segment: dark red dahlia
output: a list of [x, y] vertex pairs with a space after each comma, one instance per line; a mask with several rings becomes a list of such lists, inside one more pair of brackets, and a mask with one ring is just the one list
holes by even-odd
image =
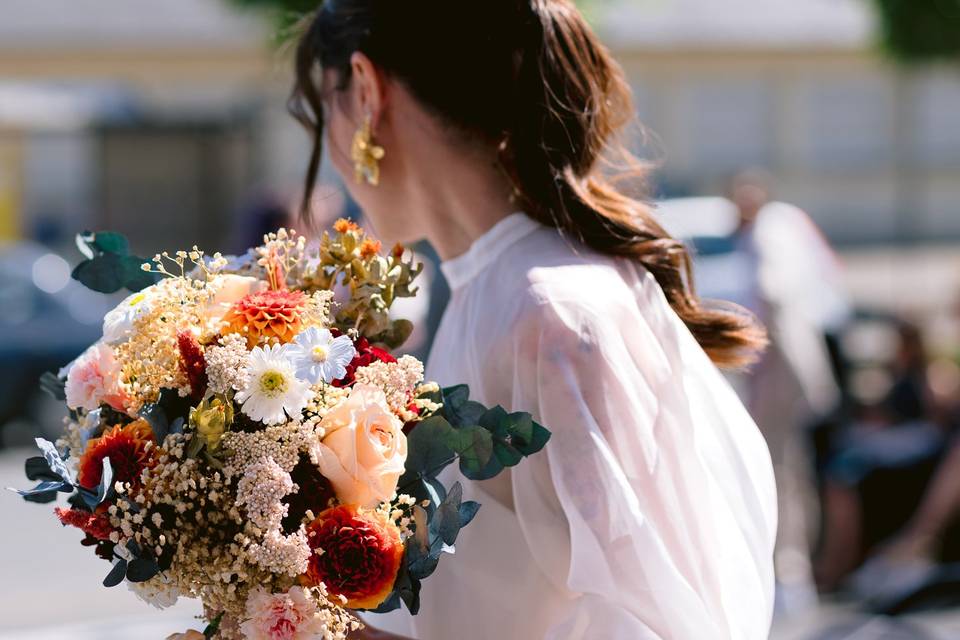
[[392, 591], [404, 554], [404, 549], [399, 530], [394, 523], [375, 512], [365, 510], [353, 505], [342, 505], [325, 510], [307, 528], [308, 543], [315, 552], [311, 556], [307, 573], [303, 577], [303, 582], [312, 586], [323, 583], [331, 594], [344, 596], [347, 600], [346, 607], [354, 609], [374, 609], [384, 602]]

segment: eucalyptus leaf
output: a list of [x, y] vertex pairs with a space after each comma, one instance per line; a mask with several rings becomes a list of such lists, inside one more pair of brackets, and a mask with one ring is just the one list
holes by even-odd
[[123, 559], [116, 560], [112, 569], [103, 580], [103, 585], [109, 588], [119, 585], [123, 580], [126, 575], [127, 569], [127, 561]]
[[59, 477], [66, 482], [72, 483], [72, 477], [65, 463], [53, 443], [43, 438], [35, 438], [35, 442], [42, 452], [51, 472]]
[[420, 607], [420, 601], [421, 581], [410, 574], [409, 569], [405, 565], [401, 567], [401, 571], [395, 584], [395, 590], [412, 615], [417, 615]]
[[465, 501], [460, 506], [460, 524], [461, 528], [465, 527], [470, 524], [478, 512], [481, 506], [480, 503], [473, 501]]
[[95, 249], [103, 253], [110, 253], [125, 256], [129, 254], [129, 244], [127, 239], [122, 234], [107, 231], [105, 232], [98, 232], [93, 235], [92, 243]]
[[445, 418], [455, 427], [469, 426], [478, 424], [481, 417], [485, 411], [485, 407], [480, 403], [469, 400], [469, 387], [465, 385], [458, 385], [453, 387], [443, 389], [442, 395], [443, 399], [443, 407], [442, 411]]
[[25, 462], [25, 474], [28, 480], [58, 481], [62, 482], [63, 480], [60, 476], [52, 471], [46, 459], [42, 456], [29, 457]]
[[157, 273], [147, 272], [142, 269], [144, 259], [129, 254], [129, 244], [125, 236], [112, 232], [86, 232], [77, 236], [77, 246], [86, 258], [73, 270], [72, 277], [91, 289], [103, 293], [113, 293], [125, 288], [131, 291], [139, 291], [157, 282], [161, 276]]
[[128, 581], [135, 583], [144, 582], [157, 575], [160, 571], [160, 567], [153, 559], [141, 558], [134, 558], [128, 562], [128, 565], [125, 574]]
[[110, 458], [106, 457], [102, 461], [101, 480], [96, 492], [83, 487], [79, 487], [78, 491], [87, 507], [92, 511], [101, 504], [112, 497], [114, 493], [113, 479], [114, 475]]
[[203, 634], [206, 640], [212, 640], [217, 633], [221, 624], [224, 614], [221, 612], [210, 622], [204, 630]]
[[57, 492], [63, 492], [67, 493], [73, 491], [73, 485], [59, 480], [42, 481], [32, 489], [25, 490], [21, 490], [13, 488], [7, 488], [17, 493], [27, 501], [38, 503], [48, 503], [55, 500]]
[[448, 464], [454, 461], [454, 452], [448, 444], [448, 440], [455, 431], [443, 417], [437, 416], [431, 416], [415, 426], [408, 436], [408, 452], [405, 467], [408, 471], [433, 477], [440, 473]]
[[107, 254], [94, 257], [93, 259], [82, 262], [73, 270], [72, 277], [91, 290], [107, 294], [111, 294], [121, 290], [124, 285], [124, 269], [122, 257], [114, 254]]
[[45, 372], [40, 376], [39, 385], [41, 389], [49, 394], [55, 399], [62, 402], [66, 400], [65, 389], [65, 381], [52, 372]]
[[454, 545], [461, 527], [460, 507], [462, 500], [462, 487], [458, 481], [451, 488], [445, 500], [438, 507], [431, 520], [430, 526], [431, 532], [435, 532], [443, 541], [447, 545]]
[[493, 439], [491, 433], [479, 425], [453, 430], [446, 435], [446, 444], [460, 456], [460, 468], [469, 478], [471, 473], [475, 473], [487, 467], [492, 457], [493, 451]]

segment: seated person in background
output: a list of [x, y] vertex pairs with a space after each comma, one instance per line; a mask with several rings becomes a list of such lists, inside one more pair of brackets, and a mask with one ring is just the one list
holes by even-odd
[[892, 368], [892, 383], [887, 393], [876, 405], [861, 409], [855, 421], [841, 439], [825, 471], [823, 494], [824, 537], [816, 568], [819, 588], [826, 591], [836, 589], [874, 547], [899, 530], [911, 516], [944, 450], [946, 426], [935, 419], [936, 414], [927, 378], [927, 359], [921, 333], [915, 326], [903, 321], [898, 327], [899, 344]]

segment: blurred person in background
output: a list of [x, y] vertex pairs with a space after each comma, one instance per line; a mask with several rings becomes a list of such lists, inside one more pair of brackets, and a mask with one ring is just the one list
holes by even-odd
[[[829, 553], [835, 555], [823, 558], [827, 575], [837, 582], [843, 569], [855, 564], [860, 556], [873, 554], [850, 582], [856, 594], [866, 599], [885, 600], [906, 596], [935, 578], [938, 562], [960, 562], [960, 458], [960, 345], [953, 358], [941, 358], [929, 364], [919, 329], [905, 322], [900, 329], [900, 346], [894, 366], [894, 380], [885, 398], [866, 414], [880, 424], [862, 432], [838, 458], [827, 496], [832, 537]], [[862, 478], [860, 488], [842, 484], [842, 477], [857, 465], [881, 478], [870, 484], [869, 474]], [[960, 325], [960, 295], [954, 313]]]
[[817, 602], [811, 562], [812, 539], [816, 530], [818, 507], [809, 434], [809, 429], [835, 412], [841, 400], [838, 370], [834, 367], [836, 336], [850, 319], [850, 305], [841, 282], [841, 268], [837, 257], [811, 218], [798, 207], [771, 199], [771, 180], [766, 172], [754, 169], [741, 172], [729, 182], [728, 197], [735, 205], [739, 220], [732, 239], [734, 249], [745, 263], [738, 302], [755, 312], [767, 326], [772, 344], [749, 375], [740, 376], [737, 385], [770, 448], [777, 479], [780, 523], [775, 556], [777, 579], [777, 612], [784, 616], [805, 611]]
[[[830, 591], [842, 586], [842, 582], [870, 551], [899, 529], [911, 515], [944, 449], [946, 423], [939, 422], [927, 375], [929, 361], [922, 333], [914, 324], [901, 320], [897, 326], [898, 344], [890, 369], [890, 386], [877, 402], [856, 409], [851, 424], [840, 437], [826, 469], [823, 494], [825, 519], [823, 544], [817, 566], [818, 582], [823, 590]], [[870, 597], [887, 588], [880, 585], [875, 568], [860, 572], [851, 585], [862, 597]]]

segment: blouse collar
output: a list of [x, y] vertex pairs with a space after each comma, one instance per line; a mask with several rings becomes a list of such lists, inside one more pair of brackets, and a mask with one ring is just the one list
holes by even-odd
[[454, 258], [442, 262], [440, 267], [451, 289], [455, 290], [466, 284], [502, 254], [509, 247], [538, 228], [540, 224], [525, 214], [520, 212], [511, 214], [497, 222], [494, 226], [474, 241], [466, 252]]

